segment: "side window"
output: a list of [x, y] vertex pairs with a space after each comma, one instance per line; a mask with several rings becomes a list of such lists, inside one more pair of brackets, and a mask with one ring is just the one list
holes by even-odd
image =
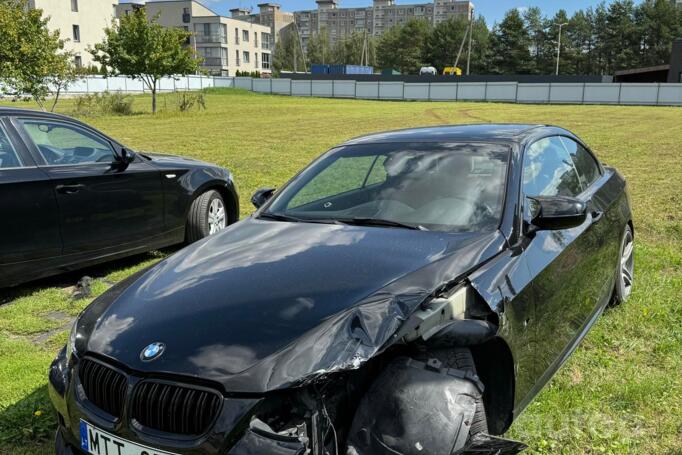
[[22, 164], [18, 155], [16, 151], [11, 143], [7, 134], [4, 130], [0, 124], [0, 169], [12, 168], [21, 167]]
[[382, 161], [386, 157], [366, 156], [348, 157], [340, 158], [316, 176], [297, 194], [290, 201], [287, 208], [294, 208], [325, 198], [361, 188], [366, 186], [383, 182], [386, 178], [385, 169], [377, 162]]
[[561, 141], [570, 155], [584, 188], [589, 186], [601, 176], [601, 171], [599, 165], [591, 153], [578, 143], [570, 138], [564, 137], [560, 137]]
[[568, 196], [576, 196], [582, 192], [582, 187], [570, 156], [557, 136], [539, 140], [530, 146], [526, 151], [523, 163], [523, 190], [526, 196], [553, 196], [557, 195]]
[[67, 124], [53, 121], [33, 120], [23, 120], [22, 123], [25, 130], [45, 160], [50, 165], [66, 165], [96, 163], [112, 163], [115, 157], [111, 144], [107, 141], [83, 129]]

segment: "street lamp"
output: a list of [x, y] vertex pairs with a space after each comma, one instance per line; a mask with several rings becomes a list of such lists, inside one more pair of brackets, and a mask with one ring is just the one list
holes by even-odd
[[559, 75], [560, 52], [561, 48], [561, 37], [562, 27], [568, 25], [568, 23], [561, 23], [556, 25], [560, 26], [559, 27], [559, 34], [558, 39], [557, 54], [556, 71], [556, 75]]

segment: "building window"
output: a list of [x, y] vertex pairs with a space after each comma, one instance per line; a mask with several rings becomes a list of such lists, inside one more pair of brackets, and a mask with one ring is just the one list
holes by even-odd
[[74, 64], [77, 68], [81, 68], [82, 66], [82, 58], [80, 55], [76, 55], [75, 57], [74, 55]]
[[254, 53], [254, 62], [255, 68], [258, 68], [259, 66], [258, 53]]
[[235, 28], [235, 44], [239, 44], [239, 29], [237, 28]]
[[270, 54], [266, 53], [263, 53], [262, 56], [262, 66], [261, 64], [262, 69], [266, 70], [267, 68], [269, 71], [270, 67]]
[[74, 12], [78, 12], [78, 0], [71, 0], [71, 11]]
[[254, 32], [254, 45], [257, 49], [258, 45], [258, 33], [256, 32]]
[[249, 52], [245, 51], [243, 53], [243, 60], [244, 64], [249, 64], [250, 62], [250, 57]]
[[242, 33], [242, 40], [245, 42], [249, 42], [249, 32], [247, 30], [243, 30]]
[[236, 66], [240, 66], [240, 57], [239, 50], [237, 50], [235, 51], [236, 55], [236, 62], [235, 60]]
[[190, 23], [191, 19], [191, 12], [189, 7], [184, 7], [183, 10], [182, 19], [183, 23]]
[[72, 27], [73, 37], [73, 41], [76, 42], [80, 42], [80, 32], [79, 25], [74, 24]]

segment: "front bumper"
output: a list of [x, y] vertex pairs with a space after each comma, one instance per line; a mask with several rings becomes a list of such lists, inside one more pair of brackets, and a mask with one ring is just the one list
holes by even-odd
[[[78, 360], [75, 356], [67, 361], [63, 348], [51, 365], [49, 372], [48, 390], [52, 402], [58, 414], [59, 426], [55, 441], [55, 452], [59, 455], [79, 455], [85, 453], [80, 450], [80, 419], [84, 420], [95, 426], [129, 441], [175, 453], [190, 454], [218, 454], [241, 455], [261, 453], [268, 454], [296, 455], [303, 452], [300, 445], [284, 443], [253, 432], [249, 428], [250, 419], [258, 411], [262, 398], [247, 398], [223, 397], [223, 404], [220, 413], [208, 432], [196, 438], [150, 432], [142, 430], [127, 416], [127, 407], [125, 407], [121, 418], [113, 420], [100, 412], [85, 396], [77, 374], [78, 368]], [[134, 373], [130, 373], [129, 391], [134, 387], [134, 382], [143, 379]]]

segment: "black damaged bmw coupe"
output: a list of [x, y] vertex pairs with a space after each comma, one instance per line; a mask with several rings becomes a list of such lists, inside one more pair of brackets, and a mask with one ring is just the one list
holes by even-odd
[[261, 189], [251, 199], [259, 209], [252, 216], [122, 281], [92, 303], [77, 319], [66, 347], [57, 356], [49, 372], [49, 392], [60, 417], [55, 446], [58, 454], [171, 454], [175, 453], [317, 455], [497, 453], [515, 453], [525, 445], [499, 437], [564, 362], [608, 304], [626, 300], [633, 284], [633, 225], [624, 178], [613, 168], [603, 165], [580, 139], [562, 128], [533, 125], [474, 125], [423, 128], [375, 134], [351, 140], [325, 153], [278, 191]]

